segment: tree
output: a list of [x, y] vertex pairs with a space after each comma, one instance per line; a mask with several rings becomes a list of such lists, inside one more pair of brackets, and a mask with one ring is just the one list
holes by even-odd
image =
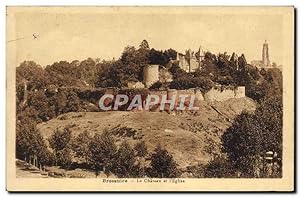
[[91, 142], [89, 146], [90, 152], [91, 153], [90, 160], [91, 167], [95, 170], [96, 177], [97, 177], [100, 171], [101, 170], [102, 170], [108, 175], [110, 174], [109, 173], [113, 171], [113, 165], [115, 158], [116, 153], [117, 151], [117, 147], [115, 143], [115, 141], [111, 134], [107, 131], [105, 131], [101, 134], [96, 133]]
[[37, 64], [33, 61], [25, 61], [21, 63], [19, 67], [16, 68], [16, 84], [19, 84], [25, 82], [23, 81], [27, 81], [28, 82], [28, 86], [27, 88], [29, 91], [35, 89], [40, 89], [46, 85], [45, 82], [45, 77], [46, 79], [44, 68], [43, 70], [42, 66]]
[[67, 100], [67, 104], [66, 107], [65, 112], [78, 112], [80, 109], [80, 101], [76, 93], [72, 91], [68, 94]]
[[66, 154], [70, 154], [70, 150], [66, 150], [70, 148], [72, 137], [72, 132], [67, 128], [62, 129], [64, 130], [56, 129], [56, 130], [49, 139], [49, 143], [51, 148], [54, 150], [55, 154], [56, 165], [64, 165], [66, 161], [64, 161], [69, 159], [69, 156]]
[[133, 47], [131, 47], [127, 46], [124, 50], [120, 59], [123, 66], [121, 71], [120, 69], [120, 73], [125, 76], [125, 79], [129, 79], [133, 80], [135, 79], [139, 81], [143, 81], [143, 68], [150, 62], [149, 60], [150, 50], [146, 48], [140, 48], [137, 50]]
[[147, 147], [145, 143], [145, 141], [140, 141], [142, 142], [139, 142], [135, 145], [134, 150], [136, 151], [136, 155], [139, 157], [145, 157], [148, 153]]
[[56, 152], [56, 160], [60, 166], [67, 169], [70, 168], [70, 167], [72, 163], [72, 151], [70, 147], [71, 146], [69, 146], [65, 147], [65, 148], [61, 150]]
[[242, 112], [239, 116], [235, 118], [233, 123], [231, 127], [227, 129], [222, 137], [222, 141], [224, 150], [228, 155], [229, 159], [237, 169], [247, 174], [251, 174], [253, 171], [254, 163], [257, 157], [262, 150], [257, 150], [262, 148], [257, 143], [256, 137], [260, 131], [258, 123], [253, 114], [250, 114], [246, 112]]
[[42, 90], [35, 92], [31, 92], [28, 96], [28, 102], [27, 102], [29, 107], [34, 109], [38, 112], [38, 116], [42, 121], [46, 121], [50, 119], [51, 118], [55, 117], [55, 111], [51, 108], [49, 106], [48, 99], [45, 94], [43, 90]]
[[164, 53], [162, 51], [158, 51], [152, 48], [150, 51], [149, 56], [150, 65], [151, 64], [157, 64], [165, 66], [169, 61], [169, 57]]
[[110, 63], [101, 71], [98, 79], [96, 83], [96, 87], [117, 87], [121, 88], [123, 87], [127, 87], [128, 82], [135, 81], [143, 81], [143, 67], [149, 63], [149, 49], [140, 48], [137, 50], [132, 46], [126, 46], [119, 60]]
[[88, 163], [89, 159], [91, 156], [90, 150], [89, 147], [92, 140], [92, 137], [89, 132], [85, 130], [85, 131], [81, 133], [73, 140], [72, 145], [72, 149], [75, 153], [76, 154], [74, 155], [82, 161], [86, 163]]
[[23, 125], [17, 124], [16, 139], [16, 154], [17, 158], [24, 160], [36, 166], [41, 168], [43, 166], [50, 163], [51, 161], [51, 154], [47, 147], [46, 143], [39, 131], [35, 128], [35, 125], [31, 124], [30, 126], [29, 124]]
[[169, 60], [175, 60], [177, 56], [177, 51], [171, 48], [169, 49], [164, 51], [165, 56], [167, 56]]
[[185, 71], [180, 68], [178, 64], [173, 64], [169, 70], [172, 74], [173, 76], [173, 78], [177, 78], [186, 73]]
[[139, 47], [142, 49], [149, 49], [149, 45], [147, 41], [148, 40], [143, 40], [140, 45]]
[[51, 97], [47, 99], [49, 99], [49, 105], [54, 109], [56, 117], [63, 113], [68, 111], [66, 109], [68, 101], [68, 95], [67, 91], [63, 90], [60, 90], [55, 94]]
[[178, 176], [179, 175], [179, 171], [178, 171], [176, 162], [174, 161], [173, 156], [169, 154], [167, 150], [162, 148], [160, 145], [157, 145], [157, 146], [154, 151], [154, 152], [151, 157], [151, 176], [159, 178], [174, 178]]
[[86, 82], [86, 85], [93, 87], [95, 83], [97, 76], [97, 67], [96, 62], [91, 58], [89, 58], [85, 60], [81, 62], [80, 62], [79, 66], [76, 67], [76, 78], [80, 79]]
[[243, 53], [238, 59], [238, 63], [239, 69], [244, 70], [245, 70], [247, 63], [246, 59]]
[[150, 90], [159, 90], [159, 88], [161, 88], [163, 84], [159, 81], [156, 82], [149, 87]]
[[58, 87], [66, 86], [69, 87], [74, 86], [81, 87], [85, 87], [86, 85], [83, 81], [79, 79], [78, 69], [77, 64], [73, 62], [72, 64], [66, 61], [59, 61], [61, 62], [56, 62], [51, 65], [46, 66], [45, 71], [45, 72], [47, 76], [46, 81], [47, 79], [47, 84], [51, 85], [55, 85]]
[[173, 80], [170, 84], [170, 88], [177, 89], [181, 90], [184, 89], [194, 88], [195, 86], [195, 84], [193, 80], [193, 76], [189, 73], [185, 73], [181, 75]]
[[229, 159], [236, 168], [246, 175], [250, 175], [253, 176], [256, 165], [258, 159], [264, 157], [266, 152], [269, 151], [276, 152], [281, 159], [282, 155], [282, 101], [280, 96], [276, 96], [276, 97], [265, 100], [256, 110], [254, 114], [244, 112], [235, 118], [232, 126], [228, 128], [222, 137], [223, 151], [227, 154]]
[[204, 177], [207, 178], [226, 178], [235, 177], [236, 175], [236, 170], [233, 166], [230, 161], [229, 161], [225, 158], [221, 157], [217, 157], [207, 163], [204, 167]]
[[193, 80], [194, 85], [195, 83], [195, 87], [199, 87], [200, 88], [202, 92], [206, 93], [207, 92], [214, 86], [214, 82], [210, 79], [206, 77], [198, 76], [200, 77], [195, 77]]
[[132, 177], [134, 174], [135, 176], [135, 167], [136, 169], [135, 162], [136, 160], [134, 155], [134, 151], [130, 145], [125, 141], [123, 142], [122, 142], [116, 154], [113, 170], [113, 171], [118, 177], [125, 178]]

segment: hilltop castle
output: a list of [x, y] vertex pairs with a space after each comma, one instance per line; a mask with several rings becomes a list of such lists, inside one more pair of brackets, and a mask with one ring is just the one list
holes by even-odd
[[205, 53], [201, 47], [200, 47], [198, 51], [196, 53], [190, 49], [186, 50], [185, 53], [186, 54], [178, 53], [176, 59], [179, 63], [180, 68], [186, 71], [187, 72], [195, 72], [196, 69], [200, 69], [201, 67], [201, 62], [204, 57]]

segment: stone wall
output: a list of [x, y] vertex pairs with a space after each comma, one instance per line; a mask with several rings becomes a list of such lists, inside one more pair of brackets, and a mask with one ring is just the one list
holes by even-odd
[[211, 90], [204, 94], [197, 88], [193, 88], [185, 90], [182, 90], [170, 89], [166, 91], [150, 91], [150, 94], [159, 95], [160, 99], [162, 96], [167, 94], [167, 99], [171, 99], [173, 95], [177, 95], [176, 100], [180, 101], [179, 95], [188, 95], [188, 100], [193, 94], [195, 97], [196, 101], [205, 101], [209, 102], [218, 101], [225, 101], [229, 99], [236, 98], [244, 98], [245, 96], [245, 87], [243, 86], [235, 87], [231, 87], [223, 86], [221, 89], [221, 86], [216, 86], [216, 87], [211, 89]]
[[179, 103], [180, 100], [179, 95], [188, 95], [188, 97], [187, 99], [194, 95], [196, 100], [201, 101], [205, 100], [204, 99], [202, 92], [201, 93], [200, 89], [192, 88], [191, 89], [183, 90], [170, 89], [168, 90], [160, 90], [150, 91], [149, 95], [158, 95], [160, 98], [161, 99], [163, 95], [167, 95], [167, 99], [172, 99], [172, 96], [175, 95], [176, 95], [176, 99]]
[[234, 87], [224, 87], [216, 86], [207, 92], [204, 96], [204, 100], [209, 101], [207, 102], [218, 101], [224, 101], [233, 98], [241, 98], [245, 97], [245, 88], [244, 86]]

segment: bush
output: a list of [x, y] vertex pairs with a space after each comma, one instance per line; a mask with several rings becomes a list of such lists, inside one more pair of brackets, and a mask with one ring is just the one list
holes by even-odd
[[108, 175], [109, 175], [109, 173], [113, 171], [114, 161], [117, 150], [117, 145], [116, 147], [115, 141], [112, 136], [108, 131], [105, 131], [101, 134], [96, 133], [94, 137], [92, 139], [89, 146], [90, 154], [89, 162], [91, 165], [92, 169], [96, 170], [95, 171], [96, 176], [99, 176], [98, 175], [101, 169], [102, 170]]
[[173, 156], [169, 154], [167, 150], [162, 148], [159, 144], [155, 149], [154, 152], [151, 157], [151, 175], [152, 177], [163, 178], [174, 178], [179, 176], [179, 170], [177, 169], [177, 165], [173, 158]]
[[227, 153], [229, 159], [235, 167], [245, 174], [251, 174], [253, 177], [257, 167], [256, 164], [260, 157], [263, 157], [267, 151], [277, 152], [279, 158], [282, 158], [282, 97], [275, 97], [264, 101], [262, 103], [253, 114], [251, 114], [244, 112], [235, 118], [232, 126], [227, 129], [222, 138], [223, 151]]
[[68, 147], [66, 148], [65, 148], [61, 150], [56, 152], [56, 158], [57, 164], [63, 168], [68, 169], [69, 169], [72, 164], [72, 150]]
[[207, 178], [231, 178], [236, 176], [236, 170], [233, 166], [230, 161], [223, 157], [217, 157], [212, 160], [206, 165], [204, 167], [204, 177]]
[[[17, 124], [16, 139], [16, 157], [32, 164], [34, 164], [38, 167], [41, 167], [45, 165], [51, 164], [53, 159], [51, 153], [48, 149], [47, 145], [40, 132], [36, 129], [34, 125], [25, 125], [19, 126], [21, 125]], [[35, 162], [32, 162], [31, 158], [36, 158]]]
[[159, 81], [156, 82], [149, 87], [150, 90], [157, 90], [161, 88], [162, 87], [162, 83]]
[[81, 161], [87, 164], [90, 157], [90, 151], [89, 146], [91, 142], [92, 138], [92, 137], [88, 131], [85, 131], [81, 133], [73, 140], [72, 145], [72, 149], [74, 152], [76, 157]]
[[147, 147], [144, 141], [140, 141], [142, 142], [137, 143], [134, 148], [135, 152], [136, 150], [136, 155], [139, 157], [145, 157], [148, 153]]
[[68, 167], [71, 161], [71, 151], [70, 146], [71, 148], [72, 132], [67, 128], [65, 128], [62, 130], [57, 129], [52, 135], [49, 140], [50, 147], [54, 150], [55, 155], [56, 165], [59, 165], [63, 167]]
[[125, 178], [134, 177], [135, 173], [135, 163], [136, 159], [135, 158], [134, 151], [130, 145], [125, 141], [120, 145], [120, 146], [116, 154], [114, 164], [112, 171], [119, 177], [121, 178]]

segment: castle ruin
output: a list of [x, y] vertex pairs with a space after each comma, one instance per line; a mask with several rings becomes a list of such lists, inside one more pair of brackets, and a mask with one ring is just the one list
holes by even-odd
[[201, 62], [204, 57], [205, 53], [201, 47], [200, 47], [198, 51], [196, 53], [190, 49], [186, 50], [185, 53], [186, 54], [178, 53], [177, 54], [176, 60], [178, 61], [179, 65], [180, 68], [187, 72], [195, 72], [196, 70], [201, 68]]

